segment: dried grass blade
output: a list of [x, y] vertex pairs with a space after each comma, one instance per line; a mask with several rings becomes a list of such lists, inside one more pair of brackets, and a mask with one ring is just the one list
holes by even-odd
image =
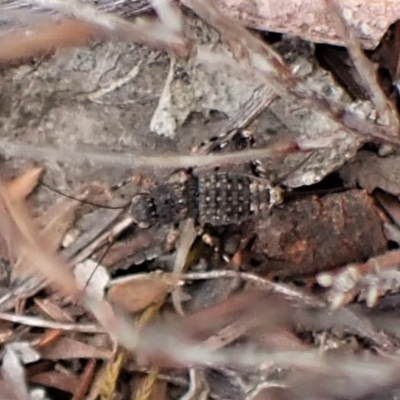
[[10, 243], [23, 263], [27, 263], [32, 268], [32, 272], [35, 272], [50, 280], [63, 294], [75, 298], [79, 298], [79, 291], [76, 286], [74, 277], [72, 272], [64, 262], [52, 252], [48, 251], [48, 247], [31, 220], [29, 213], [22, 201], [15, 201], [9, 194], [6, 186], [0, 179], [0, 215], [3, 222], [3, 227], [1, 233]]
[[21, 29], [7, 33], [1, 36], [0, 57], [0, 63], [11, 62], [20, 59], [25, 59], [40, 54], [48, 52], [57, 48], [64, 48], [82, 45], [89, 40], [100, 37], [101, 31], [94, 25], [82, 21], [65, 19], [60, 24], [50, 20], [44, 21], [38, 26], [33, 26], [28, 30]]
[[172, 31], [169, 27], [158, 21], [151, 21], [142, 19], [138, 19], [133, 22], [128, 21], [120, 17], [115, 14], [102, 12], [95, 7], [89, 4], [83, 4], [82, 2], [74, 0], [65, 1], [61, 0], [31, 0], [29, 4], [39, 6], [45, 9], [50, 9], [96, 26], [101, 29], [108, 38], [112, 38], [145, 44], [159, 48], [175, 50], [181, 54], [188, 54], [190, 45], [190, 41], [181, 35], [176, 31]]
[[0, 154], [5, 154], [12, 157], [29, 157], [38, 160], [72, 162], [81, 164], [90, 163], [95, 163], [98, 165], [107, 165], [120, 166], [126, 169], [128, 165], [129, 168], [153, 170], [186, 168], [195, 167], [205, 167], [218, 166], [230, 164], [236, 165], [256, 159], [262, 159], [266, 158], [275, 159], [281, 156], [286, 155], [298, 150], [297, 143], [290, 141], [283, 141], [271, 145], [263, 149], [247, 150], [239, 152], [223, 154], [203, 155], [195, 155], [167, 154], [156, 156], [145, 156], [136, 154], [81, 151], [74, 149], [61, 149], [45, 146], [40, 147], [32, 145], [20, 143], [12, 143], [8, 141], [0, 139]]
[[394, 113], [392, 108], [388, 102], [386, 97], [377, 81], [376, 72], [372, 64], [365, 55], [362, 50], [361, 44], [353, 32], [344, 19], [341, 7], [337, 2], [337, 0], [325, 0], [326, 2], [329, 13], [334, 19], [340, 35], [344, 41], [354, 65], [361, 78], [365, 89], [369, 94], [371, 100], [379, 113], [383, 118], [387, 113], [392, 126], [395, 124], [394, 131], [397, 132], [399, 123], [397, 118]]

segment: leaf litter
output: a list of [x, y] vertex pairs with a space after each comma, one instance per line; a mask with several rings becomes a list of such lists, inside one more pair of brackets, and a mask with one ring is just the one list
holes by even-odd
[[[4, 336], [1, 388], [8, 398], [114, 398], [227, 398], [238, 399], [269, 398], [393, 398], [399, 388], [396, 319], [384, 309], [385, 301], [393, 305], [398, 292], [398, 184], [390, 165], [396, 166], [399, 124], [395, 105], [397, 70], [381, 57], [380, 67], [392, 73], [393, 86], [385, 86], [370, 58], [380, 59], [382, 48], [375, 48], [383, 33], [367, 38], [360, 33], [357, 17], [332, 0], [323, 2], [335, 40], [347, 46], [350, 72], [370, 99], [356, 100], [333, 78], [338, 71], [323, 69], [316, 59], [316, 45], [286, 36], [250, 32], [210, 2], [183, 0], [181, 4], [152, 0], [153, 15], [131, 20], [117, 13], [106, 13], [87, 2], [32, 1], [26, 10], [15, 0], [1, 3], [5, 14], [0, 52], [4, 93], [10, 95], [10, 106], [2, 116], [4, 177], [8, 168], [29, 171], [0, 184], [0, 209], [3, 240], [1, 262], [6, 277], [2, 293], [1, 332]], [[142, 190], [138, 173], [155, 173], [153, 186], [166, 180], [176, 168], [194, 168], [196, 174], [228, 166], [234, 174], [255, 158], [254, 172], [285, 176], [282, 185], [288, 201], [257, 219], [235, 226], [189, 226], [182, 220], [171, 226], [140, 230], [128, 211], [131, 194]], [[55, 205], [38, 184], [45, 163], [54, 186], [71, 189], [72, 197]], [[240, 150], [224, 143], [223, 135], [251, 125], [257, 142]], [[191, 154], [188, 150], [210, 138], [215, 142], [213, 154]], [[115, 167], [131, 171], [131, 184], [119, 186]], [[323, 22], [308, 39], [332, 43], [332, 36], [322, 34]], [[108, 152], [89, 150], [94, 131]], [[142, 126], [134, 136], [129, 113], [138, 106], [133, 119]], [[98, 165], [99, 177], [93, 178], [88, 166]], [[161, 97], [139, 100], [155, 90]], [[363, 45], [375, 50], [367, 56], [360, 50]], [[240, 14], [246, 25], [253, 26], [246, 13]], [[158, 85], [150, 90], [146, 74]], [[165, 82], [152, 73], [163, 70]], [[397, 26], [392, 26], [387, 35], [396, 35]], [[381, 191], [394, 195], [390, 203]], [[118, 250], [106, 255], [116, 241]], [[163, 150], [174, 141], [175, 150]], [[145, 119], [138, 118], [142, 104]], [[171, 54], [171, 66], [164, 52]], [[41, 166], [32, 168], [32, 159]]]

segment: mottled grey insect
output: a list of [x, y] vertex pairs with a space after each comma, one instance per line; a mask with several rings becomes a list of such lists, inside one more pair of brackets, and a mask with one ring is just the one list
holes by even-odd
[[183, 173], [173, 175], [168, 182], [158, 185], [146, 193], [139, 193], [133, 197], [130, 212], [132, 216], [139, 226], [145, 228], [157, 224], [167, 224], [179, 222], [187, 218], [193, 218], [201, 225], [209, 224], [213, 226], [220, 226], [232, 224], [239, 224], [261, 214], [282, 201], [282, 188], [271, 186], [268, 180], [247, 175], [231, 172], [211, 172], [196, 176]]

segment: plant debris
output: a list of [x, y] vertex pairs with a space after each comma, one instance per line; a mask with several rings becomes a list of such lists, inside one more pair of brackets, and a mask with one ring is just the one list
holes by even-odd
[[200, 399], [391, 399], [399, 396], [399, 344], [398, 315], [400, 283], [400, 193], [398, 149], [400, 145], [398, 5], [391, 1], [381, 4], [354, 0], [344, 6], [338, 1], [254, 4], [248, 1], [160, 0], [115, 1], [111, 0], [6, 0], [0, 3], [0, 147], [2, 170], [0, 181], [0, 332], [1, 360], [0, 398], [8, 399], [137, 400]]

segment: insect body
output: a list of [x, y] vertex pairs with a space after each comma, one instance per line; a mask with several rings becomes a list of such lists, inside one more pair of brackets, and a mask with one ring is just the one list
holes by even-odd
[[209, 224], [215, 226], [220, 226], [232, 224], [239, 224], [258, 215], [282, 201], [282, 193], [280, 188], [271, 186], [267, 180], [247, 175], [230, 172], [215, 172], [194, 176], [185, 174], [163, 184], [158, 185], [147, 193], [140, 193], [133, 197], [130, 211], [132, 216], [140, 227], [149, 227], [155, 224], [166, 224], [178, 222], [187, 218], [194, 218], [202, 225]]

